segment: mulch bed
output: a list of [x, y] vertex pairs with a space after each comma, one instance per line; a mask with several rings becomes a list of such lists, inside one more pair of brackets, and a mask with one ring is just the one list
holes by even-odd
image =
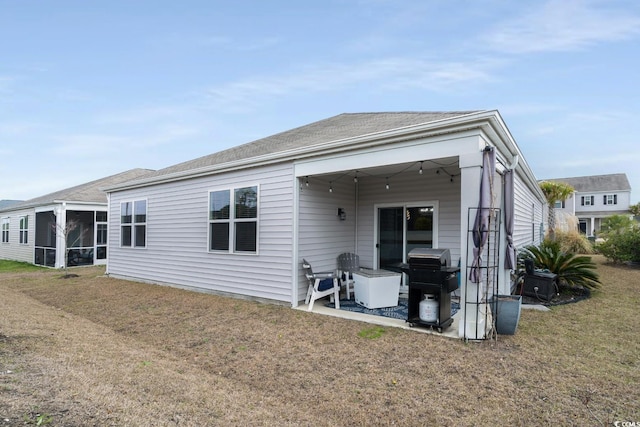
[[567, 289], [561, 289], [559, 293], [557, 294], [549, 301], [535, 297], [532, 297], [524, 295], [522, 297], [522, 304], [539, 305], [548, 306], [546, 307], [575, 303], [590, 298], [591, 294], [590, 289], [579, 287], [575, 287]]

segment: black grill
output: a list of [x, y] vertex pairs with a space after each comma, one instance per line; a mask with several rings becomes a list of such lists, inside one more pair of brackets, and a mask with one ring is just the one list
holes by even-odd
[[[451, 298], [450, 293], [458, 288], [457, 274], [461, 270], [456, 267], [450, 267], [451, 257], [449, 249], [416, 248], [408, 253], [409, 275], [409, 282], [408, 321], [412, 326], [417, 325], [435, 327], [440, 333], [445, 328], [451, 325], [453, 321], [451, 317]], [[420, 319], [419, 310], [420, 301], [424, 299], [425, 294], [434, 295], [439, 305], [437, 322], [427, 322]]]

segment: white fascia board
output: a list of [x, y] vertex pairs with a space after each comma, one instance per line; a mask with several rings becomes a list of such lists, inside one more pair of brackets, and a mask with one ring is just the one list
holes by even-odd
[[61, 206], [62, 205], [57, 203], [55, 204], [49, 204], [36, 207], [34, 210], [37, 213], [43, 212], [56, 211], [57, 208]]
[[546, 199], [542, 191], [534, 174], [506, 125], [497, 111], [495, 111], [495, 115], [488, 121], [488, 125], [483, 130], [496, 147], [499, 155], [502, 154], [504, 162], [508, 165], [515, 164], [515, 169], [521, 171], [521, 176], [531, 191], [538, 196], [539, 200], [546, 204]]
[[143, 179], [116, 186], [105, 188], [104, 191], [108, 193], [181, 180], [188, 179], [242, 169], [263, 166], [271, 164], [346, 151], [364, 147], [397, 143], [402, 141], [464, 131], [479, 128], [486, 124], [489, 119], [496, 116], [497, 111], [484, 111], [431, 122], [424, 124], [415, 125], [332, 141], [307, 147], [302, 147], [290, 150], [258, 156], [220, 164]]
[[363, 149], [353, 150], [347, 153], [337, 153], [300, 160], [296, 162], [294, 172], [296, 177], [309, 176], [383, 166], [450, 157], [456, 157], [464, 153], [479, 153], [482, 143], [476, 134], [468, 133], [464, 135], [448, 135], [430, 139], [411, 140], [403, 144], [389, 145], [381, 147], [368, 147]]

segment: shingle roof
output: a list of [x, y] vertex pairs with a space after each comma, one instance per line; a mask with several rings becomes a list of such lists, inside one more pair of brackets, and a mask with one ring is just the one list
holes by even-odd
[[21, 200], [14, 200], [2, 199], [4, 200], [0, 200], [0, 210], [1, 210], [17, 203], [22, 202]]
[[599, 175], [577, 177], [548, 179], [542, 181], [560, 182], [568, 184], [574, 188], [576, 192], [618, 191], [630, 191], [631, 187], [627, 178], [626, 174], [622, 173], [617, 174]]
[[137, 168], [127, 171], [76, 186], [51, 193], [18, 203], [5, 208], [5, 210], [14, 210], [50, 204], [56, 201], [78, 202], [99, 203], [107, 203], [107, 196], [103, 189], [110, 186], [141, 178], [154, 171], [153, 170]]
[[158, 170], [144, 178], [149, 178], [211, 166], [285, 151], [303, 147], [309, 147], [323, 143], [396, 129], [408, 126], [428, 123], [474, 113], [478, 111], [460, 111], [456, 112], [393, 112], [371, 113], [345, 113], [289, 130], [264, 138], [209, 155]]

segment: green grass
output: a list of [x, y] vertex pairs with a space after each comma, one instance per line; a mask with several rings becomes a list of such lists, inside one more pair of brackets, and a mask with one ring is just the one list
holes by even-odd
[[34, 265], [29, 263], [16, 261], [6, 260], [0, 260], [0, 272], [16, 272], [39, 271], [46, 270], [46, 268]]

